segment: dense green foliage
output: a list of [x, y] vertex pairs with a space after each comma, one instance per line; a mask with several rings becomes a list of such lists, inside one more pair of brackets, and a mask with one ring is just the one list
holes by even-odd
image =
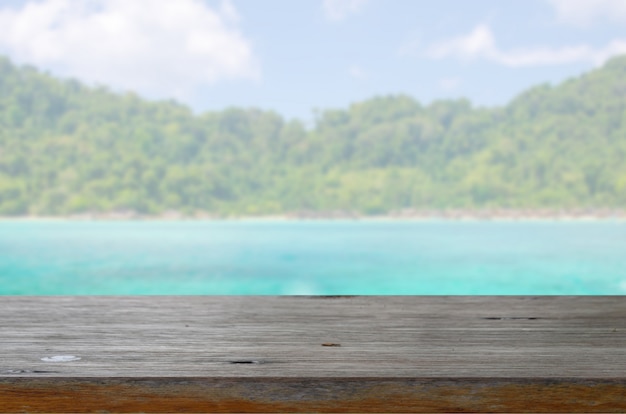
[[350, 106], [348, 110], [330, 110], [319, 113], [315, 125], [307, 130], [300, 121], [287, 121], [278, 114], [257, 109], [233, 109], [196, 115], [188, 108], [174, 102], [147, 102], [132, 94], [119, 95], [102, 88], [89, 88], [73, 80], [59, 80], [29, 67], [18, 67], [0, 57], [0, 215], [54, 215], [131, 210], [144, 214], [158, 214], [172, 209], [186, 213], [206, 212], [222, 215], [247, 215], [340, 210], [372, 214], [409, 208], [527, 208], [626, 207], [626, 57], [614, 59], [601, 68], [557, 86], [544, 85], [527, 91], [503, 108], [475, 108], [466, 100], [434, 102], [426, 107], [408, 96], [379, 97]]

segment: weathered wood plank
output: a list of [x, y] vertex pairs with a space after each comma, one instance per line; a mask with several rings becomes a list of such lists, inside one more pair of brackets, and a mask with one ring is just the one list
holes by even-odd
[[[0, 297], [0, 412], [92, 412], [105, 410], [119, 412], [312, 412], [626, 412], [626, 297], [256, 297]], [[66, 362], [46, 362], [41, 359], [66, 355], [81, 358]]]

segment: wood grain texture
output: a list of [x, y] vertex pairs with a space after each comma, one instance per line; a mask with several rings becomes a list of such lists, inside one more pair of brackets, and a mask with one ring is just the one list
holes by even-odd
[[[204, 297], [0, 297], [0, 412], [392, 412], [626, 412], [626, 297]], [[42, 358], [71, 354], [81, 359], [69, 362], [43, 362]]]

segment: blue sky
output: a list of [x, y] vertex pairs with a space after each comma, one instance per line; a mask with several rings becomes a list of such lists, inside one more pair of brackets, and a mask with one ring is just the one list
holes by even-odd
[[0, 0], [0, 52], [19, 63], [29, 63], [61, 77], [74, 77], [90, 84], [105, 84], [116, 90], [132, 90], [149, 99], [174, 98], [192, 106], [196, 111], [217, 110], [232, 106], [269, 108], [289, 117], [311, 120], [314, 108], [346, 108], [353, 102], [379, 95], [406, 93], [425, 103], [440, 99], [467, 97], [478, 105], [502, 105], [529, 86], [547, 82], [556, 83], [603, 64], [609, 57], [626, 53], [626, 0], [339, 0]]

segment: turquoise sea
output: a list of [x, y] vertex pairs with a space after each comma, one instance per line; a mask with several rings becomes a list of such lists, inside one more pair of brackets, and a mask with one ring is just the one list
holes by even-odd
[[582, 222], [536, 221], [521, 222], [375, 221], [334, 221], [114, 222], [68, 222], [0, 221], [0, 295], [247, 294], [304, 294], [308, 295], [381, 294], [442, 295], [446, 294], [525, 295], [626, 295], [626, 223], [615, 221]]

